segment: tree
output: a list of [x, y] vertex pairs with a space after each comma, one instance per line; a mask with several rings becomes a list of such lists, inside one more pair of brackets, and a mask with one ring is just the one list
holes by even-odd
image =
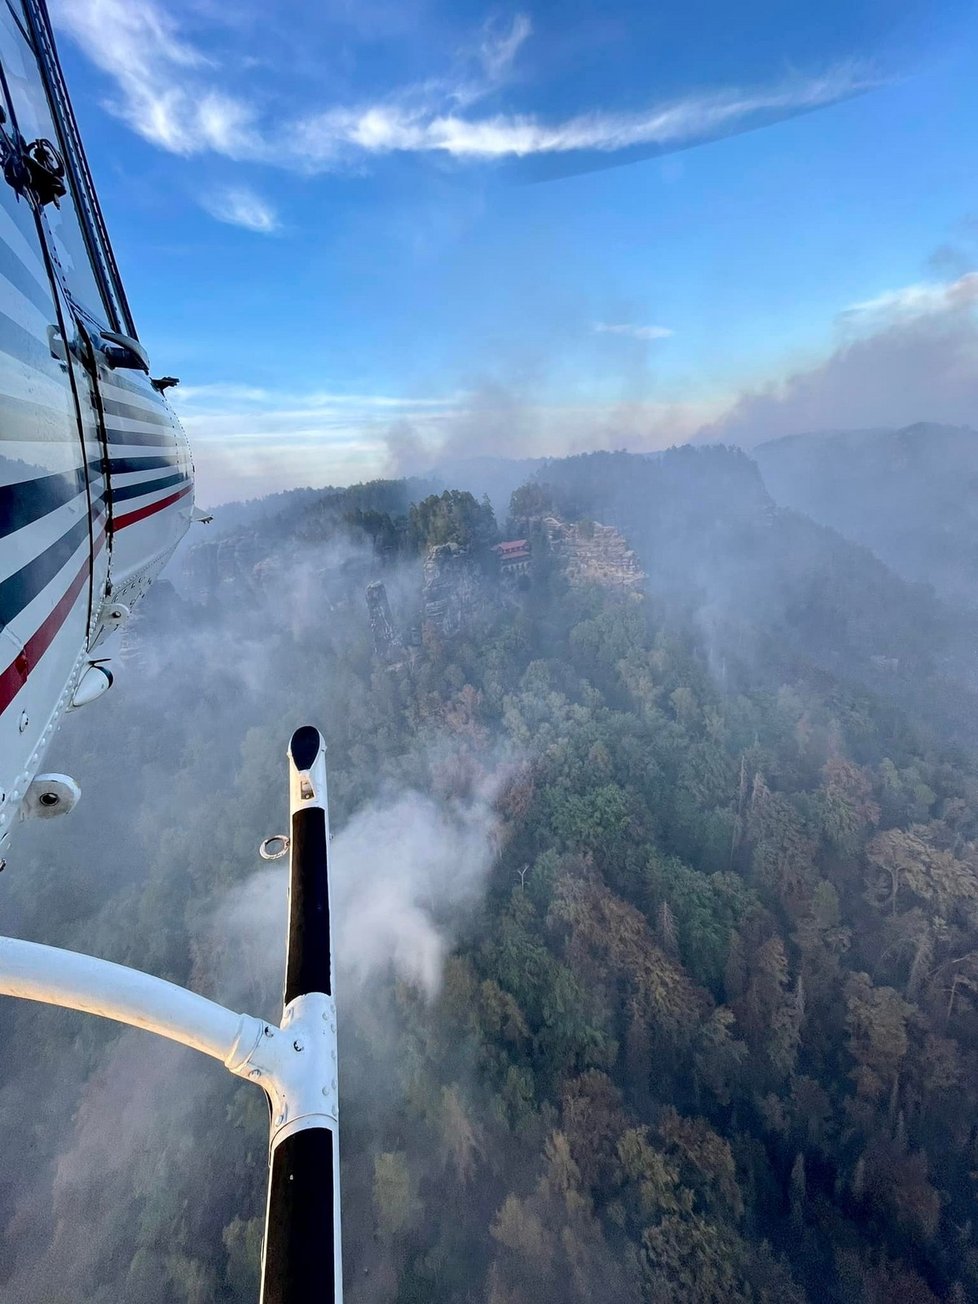
[[973, 867], [935, 844], [934, 833], [940, 825], [915, 825], [909, 830], [890, 829], [876, 835], [867, 847], [867, 862], [869, 869], [868, 897], [873, 903], [896, 914], [899, 901], [915, 898], [929, 903], [946, 918], [960, 903], [978, 901], [978, 878]]
[[747, 822], [747, 832], [751, 845], [751, 869], [753, 880], [769, 893], [775, 895], [789, 915], [797, 917], [803, 913], [811, 900], [818, 878], [815, 862], [816, 844], [807, 832], [802, 819], [790, 801], [780, 794], [771, 792], [765, 785], [755, 785], [754, 797], [750, 806]]
[[671, 1106], [665, 1108], [655, 1128], [665, 1153], [675, 1163], [684, 1183], [696, 1196], [698, 1208], [703, 1212], [736, 1221], [743, 1216], [744, 1203], [737, 1179], [735, 1161], [729, 1142], [722, 1137], [702, 1118], [684, 1118]]
[[528, 532], [532, 522], [546, 515], [552, 514], [554, 510], [551, 490], [546, 484], [536, 481], [531, 481], [517, 488], [511, 495], [509, 506], [509, 515], [510, 529], [513, 534]]
[[835, 756], [825, 763], [820, 803], [823, 834], [835, 852], [844, 857], [856, 854], [870, 829], [878, 824], [880, 817], [880, 807], [873, 797], [871, 777], [861, 768], [840, 756]]
[[527, 1197], [507, 1196], [493, 1223], [490, 1233], [503, 1251], [495, 1257], [490, 1273], [490, 1300], [560, 1299], [572, 1304], [588, 1304], [595, 1299], [621, 1300], [625, 1304], [640, 1304], [637, 1276], [627, 1256], [612, 1255], [589, 1200], [582, 1189], [579, 1171], [573, 1159], [567, 1138], [559, 1131], [553, 1131], [545, 1142], [541, 1175], [534, 1191]]
[[628, 1118], [623, 1107], [621, 1094], [607, 1074], [593, 1069], [567, 1082], [561, 1091], [561, 1112], [562, 1128], [583, 1183], [595, 1198], [606, 1197], [614, 1190], [620, 1174], [620, 1163], [617, 1152], [618, 1139], [628, 1127]]
[[483, 1152], [478, 1132], [463, 1104], [458, 1086], [442, 1087], [440, 1116], [439, 1120], [442, 1146], [445, 1166], [452, 1172], [459, 1185], [466, 1186], [472, 1181], [476, 1168], [476, 1164]]
[[859, 1095], [875, 1101], [891, 1090], [908, 1050], [907, 1021], [911, 1010], [895, 991], [888, 987], [874, 987], [868, 973], [856, 973], [849, 976], [846, 986], [848, 1045], [856, 1066], [851, 1075], [855, 1081]]
[[492, 508], [487, 499], [480, 503], [468, 491], [446, 490], [440, 495], [432, 495], [411, 506], [409, 516], [409, 528], [416, 547], [423, 550], [439, 544], [452, 543], [477, 552], [484, 551], [497, 537], [497, 528]]
[[775, 934], [742, 951], [743, 976], [739, 992], [730, 1003], [749, 1046], [763, 1055], [763, 1062], [778, 1081], [782, 1080], [793, 1068], [800, 1040], [803, 1010], [799, 988], [791, 989], [787, 956], [781, 938]]

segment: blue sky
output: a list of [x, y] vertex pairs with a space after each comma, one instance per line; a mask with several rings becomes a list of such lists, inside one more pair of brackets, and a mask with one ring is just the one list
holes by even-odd
[[[306, 483], [321, 484], [422, 468], [440, 455], [539, 453], [590, 447], [659, 447], [707, 432], [744, 441], [816, 425], [969, 418], [977, 397], [978, 111], [972, 53], [978, 26], [974, 5], [906, 0], [837, 0], [804, 6], [755, 0], [733, 6], [714, 0], [497, 6], [430, 0], [239, 0], [50, 0], [67, 76], [137, 321], [158, 370], [182, 376], [176, 399], [192, 437], [204, 503]], [[938, 355], [954, 374], [934, 375]], [[899, 385], [886, 379], [898, 355]]]

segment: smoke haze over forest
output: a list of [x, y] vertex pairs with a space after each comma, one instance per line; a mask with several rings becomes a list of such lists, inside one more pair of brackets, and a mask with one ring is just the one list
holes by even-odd
[[[978, 426], [978, 322], [975, 317], [978, 273], [968, 271], [949, 279], [928, 279], [838, 312], [822, 354], [809, 348], [801, 362], [787, 361], [756, 382], [662, 383], [659, 353], [662, 341], [653, 335], [614, 336], [614, 356], [601, 359], [607, 397], [597, 398], [567, 386], [556, 362], [563, 340], [533, 361], [500, 358], [496, 369], [480, 376], [462, 375], [452, 393], [442, 398], [378, 401], [317, 394], [283, 396], [272, 390], [207, 388], [176, 391], [177, 401], [200, 455], [202, 501], [210, 505], [308, 485], [313, 470], [342, 484], [356, 477], [418, 475], [471, 458], [542, 458], [599, 450], [657, 451], [686, 442], [736, 444], [749, 449], [775, 437], [857, 429], [893, 429], [921, 420], [957, 426]], [[943, 251], [961, 267], [972, 261], [972, 235], [962, 248]], [[555, 387], [565, 395], [555, 402]]]
[[[632, 1301], [963, 1301], [978, 1291], [971, 1223], [978, 1019], [971, 956], [978, 941], [978, 585], [963, 558], [978, 552], [970, 494], [975, 444], [971, 431], [933, 425], [772, 443], [749, 455], [721, 447], [681, 448], [653, 458], [607, 452], [547, 462], [461, 461], [445, 482], [399, 480], [285, 495], [233, 508], [187, 540], [126, 631], [113, 692], [64, 725], [49, 762], [78, 776], [85, 798], [67, 821], [21, 828], [1, 884], [7, 931], [137, 965], [263, 1017], [276, 1017], [283, 970], [285, 882], [255, 851], [285, 820], [284, 746], [294, 726], [312, 720], [327, 736], [334, 843], [346, 1283], [349, 1300]], [[266, 1116], [259, 1094], [189, 1052], [80, 1016], [11, 1001], [0, 1008], [6, 1052], [0, 1082], [6, 1176], [0, 1188], [0, 1290], [16, 1303], [189, 1304], [254, 1297], [264, 1196]], [[499, 573], [497, 538], [529, 538], [533, 562], [523, 574]], [[371, 625], [365, 590], [382, 582], [391, 626]]]

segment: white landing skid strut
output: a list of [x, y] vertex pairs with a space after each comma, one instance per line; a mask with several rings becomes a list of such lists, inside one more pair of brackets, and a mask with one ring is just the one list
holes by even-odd
[[101, 959], [24, 940], [0, 937], [0, 993], [90, 1013], [157, 1034], [220, 1060], [231, 1073], [261, 1086], [270, 1102], [269, 1187], [262, 1265], [261, 1304], [342, 1304], [339, 1177], [337, 1048], [328, 882], [328, 821], [325, 746], [318, 730], [308, 725], [295, 732], [289, 746], [290, 836], [279, 841], [290, 853], [289, 934], [283, 1019], [280, 1027], [230, 1009], [160, 978]]

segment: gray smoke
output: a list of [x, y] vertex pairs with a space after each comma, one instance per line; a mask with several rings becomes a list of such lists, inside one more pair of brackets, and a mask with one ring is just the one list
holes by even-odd
[[978, 424], [978, 325], [973, 309], [978, 295], [978, 274], [969, 273], [944, 286], [920, 286], [860, 307], [839, 317], [840, 342], [824, 362], [789, 376], [786, 380], [744, 393], [726, 414], [701, 429], [697, 440], [740, 444], [746, 448], [779, 436], [831, 430], [905, 426], [921, 420], [962, 426]]

